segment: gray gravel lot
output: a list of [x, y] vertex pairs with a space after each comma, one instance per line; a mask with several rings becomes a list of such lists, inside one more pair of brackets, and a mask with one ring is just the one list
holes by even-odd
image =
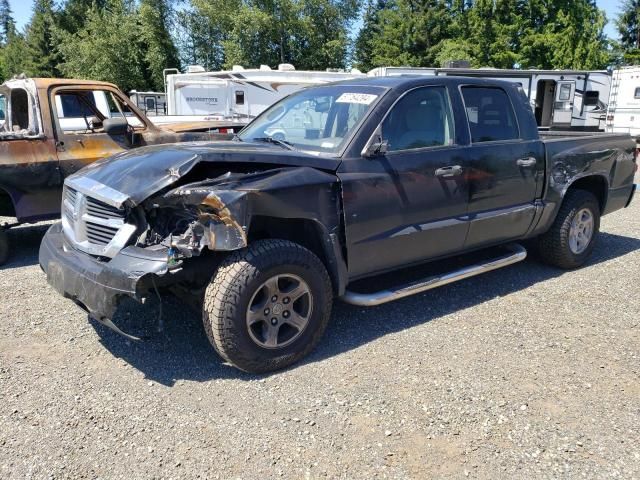
[[395, 478], [640, 478], [640, 199], [632, 207], [602, 219], [602, 238], [588, 267], [565, 273], [539, 264], [533, 260], [399, 302], [368, 310], [336, 303], [333, 321], [319, 348], [306, 361], [286, 371], [263, 377], [246, 375], [221, 363], [208, 345], [199, 318], [174, 298], [164, 301], [165, 331], [156, 332], [157, 305], [125, 304], [115, 320], [127, 330], [150, 337], [144, 343], [133, 343], [88, 320], [86, 314], [50, 289], [37, 264], [37, 247], [46, 227], [23, 227], [10, 233], [19, 250], [0, 274], [0, 478]]

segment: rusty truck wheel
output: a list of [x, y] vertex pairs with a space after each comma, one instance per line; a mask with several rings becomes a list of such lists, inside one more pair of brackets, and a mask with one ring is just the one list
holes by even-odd
[[262, 240], [254, 243], [248, 248], [231, 254], [220, 266], [206, 291], [203, 315], [204, 326], [210, 341], [218, 353], [226, 360], [241, 370], [253, 373], [260, 373], [284, 368], [306, 356], [319, 341], [327, 325], [331, 312], [333, 296], [330, 279], [323, 264], [315, 254], [300, 245], [285, 240]]
[[7, 230], [4, 228], [0, 227], [0, 265], [3, 265], [8, 260], [10, 252], [10, 242]]

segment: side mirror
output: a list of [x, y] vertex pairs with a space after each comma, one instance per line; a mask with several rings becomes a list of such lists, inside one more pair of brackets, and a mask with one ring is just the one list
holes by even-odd
[[110, 135], [125, 135], [128, 131], [129, 126], [127, 121], [125, 118], [118, 117], [114, 118], [104, 119], [103, 124], [104, 132]]
[[384, 140], [379, 136], [374, 140], [372, 139], [366, 147], [362, 150], [362, 156], [366, 158], [373, 158], [386, 155], [389, 150], [389, 146], [388, 141]]
[[103, 127], [103, 121], [99, 118], [96, 116], [94, 116], [89, 119], [89, 123], [92, 129], [98, 129]]

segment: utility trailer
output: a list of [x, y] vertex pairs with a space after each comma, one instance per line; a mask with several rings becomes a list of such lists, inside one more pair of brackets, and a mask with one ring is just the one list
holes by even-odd
[[540, 129], [561, 130], [604, 131], [608, 100], [611, 88], [611, 74], [606, 71], [536, 70], [447, 68], [380, 67], [368, 72], [369, 76], [426, 75], [441, 76], [463, 76], [506, 81], [519, 84], [526, 94]]
[[229, 71], [206, 72], [202, 67], [194, 66], [188, 68], [187, 73], [170, 73], [166, 71], [165, 84], [167, 103], [167, 116], [190, 116], [195, 119], [202, 118], [217, 120], [235, 119], [246, 123], [277, 101], [290, 94], [305, 87], [366, 76], [355, 69], [349, 72], [337, 71], [299, 71], [291, 64], [279, 64], [277, 71], [263, 64], [257, 69], [246, 69], [241, 66], [235, 66]]
[[625, 67], [614, 71], [612, 78], [612, 85], [608, 108], [606, 123], [606, 131], [613, 133], [629, 133], [636, 141], [640, 150], [640, 66], [633, 66], [631, 67]]

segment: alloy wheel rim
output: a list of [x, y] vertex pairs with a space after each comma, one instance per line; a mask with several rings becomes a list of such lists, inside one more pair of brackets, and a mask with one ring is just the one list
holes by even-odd
[[569, 235], [569, 247], [573, 254], [582, 254], [587, 248], [592, 240], [594, 229], [594, 217], [591, 211], [585, 208], [579, 211], [574, 217], [571, 224]]
[[313, 298], [308, 284], [301, 278], [292, 274], [280, 274], [271, 277], [266, 281], [254, 292], [248, 306], [246, 314], [247, 329], [252, 340], [260, 347], [270, 349], [284, 348], [299, 338], [307, 327], [313, 310]]

